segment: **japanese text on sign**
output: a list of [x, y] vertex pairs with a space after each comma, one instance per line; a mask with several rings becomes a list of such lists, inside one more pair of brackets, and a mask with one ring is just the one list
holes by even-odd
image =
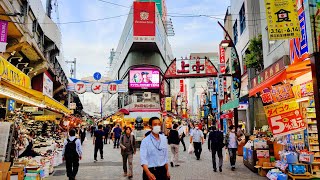
[[297, 6], [296, 5], [296, 0], [276, 0], [278, 1], [270, 0], [265, 0], [266, 12], [268, 27], [269, 40], [275, 40], [286, 39], [297, 38], [301, 36], [300, 25], [298, 18]]
[[267, 116], [267, 117], [271, 117], [275, 116], [292, 111], [299, 109], [299, 105], [295, 100], [291, 100], [289, 101], [285, 101], [277, 103], [272, 104], [264, 107], [264, 110]]
[[288, 84], [273, 86], [271, 91], [274, 101], [274, 102], [278, 102], [293, 98], [294, 96], [292, 89], [290, 84], [288, 82]]
[[306, 128], [306, 124], [303, 119], [301, 115], [299, 110], [295, 110], [293, 111], [287, 112], [277, 116], [269, 117], [268, 120], [270, 126], [273, 134], [273, 136], [281, 136], [293, 133], [299, 131], [300, 131]]

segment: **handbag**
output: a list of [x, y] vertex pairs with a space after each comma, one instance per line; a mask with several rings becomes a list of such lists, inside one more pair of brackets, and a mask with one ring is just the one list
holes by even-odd
[[193, 144], [190, 144], [188, 149], [188, 153], [191, 154], [194, 152], [194, 148]]

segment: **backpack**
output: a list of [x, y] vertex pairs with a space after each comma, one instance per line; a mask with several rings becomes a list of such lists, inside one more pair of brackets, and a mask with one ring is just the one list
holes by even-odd
[[68, 139], [67, 138], [67, 143], [65, 148], [65, 152], [64, 155], [66, 159], [74, 159], [79, 158], [79, 156], [76, 150], [76, 143], [75, 143], [77, 139], [76, 137], [73, 141], [71, 141]]

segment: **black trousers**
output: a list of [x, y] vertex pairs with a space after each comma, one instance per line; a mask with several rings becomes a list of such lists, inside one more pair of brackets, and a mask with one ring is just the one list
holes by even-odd
[[180, 139], [181, 142], [184, 148], [184, 151], [186, 151], [186, 146], [184, 141], [184, 137]]
[[119, 148], [120, 142], [120, 137], [116, 138], [115, 137], [114, 144], [114, 149], [115, 147]]
[[219, 168], [221, 168], [223, 163], [223, 159], [222, 150], [221, 148], [217, 149], [213, 149], [211, 150], [212, 154], [212, 162], [214, 171], [216, 168], [217, 170], [216, 163], [216, 154], [218, 154], [219, 162]]
[[230, 161], [231, 167], [235, 167], [236, 160], [236, 156], [237, 148], [229, 148], [228, 150], [230, 158]]
[[107, 144], [108, 138], [108, 134], [109, 133], [105, 134], [104, 144]]
[[[162, 167], [149, 168], [149, 171], [155, 176], [157, 180], [169, 180], [169, 178], [167, 176], [167, 171], [165, 167], [166, 166], [160, 166]], [[143, 170], [143, 180], [149, 180], [149, 179], [145, 172]]]
[[69, 179], [70, 180], [74, 180], [77, 174], [79, 166], [79, 158], [75, 158], [69, 159], [68, 158], [64, 160], [66, 160], [66, 166], [67, 176]]
[[97, 144], [96, 142], [94, 149], [94, 159], [97, 160], [97, 155], [98, 149], [100, 152], [100, 156], [102, 160], [103, 156], [103, 143], [99, 143]]
[[199, 160], [202, 150], [202, 146], [201, 142], [195, 142], [193, 143], [194, 145], [195, 154], [196, 158], [198, 158]]

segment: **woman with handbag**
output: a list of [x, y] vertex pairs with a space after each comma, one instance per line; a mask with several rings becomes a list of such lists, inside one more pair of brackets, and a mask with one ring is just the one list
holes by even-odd
[[[128, 176], [128, 177], [130, 180], [133, 176], [133, 154], [137, 153], [136, 152], [136, 148], [135, 139], [134, 135], [131, 134], [132, 130], [130, 127], [126, 127], [125, 130], [125, 134], [121, 136], [120, 141], [121, 154], [123, 158], [123, 164], [124, 176]], [[128, 174], [127, 162], [129, 165], [129, 172]]]

